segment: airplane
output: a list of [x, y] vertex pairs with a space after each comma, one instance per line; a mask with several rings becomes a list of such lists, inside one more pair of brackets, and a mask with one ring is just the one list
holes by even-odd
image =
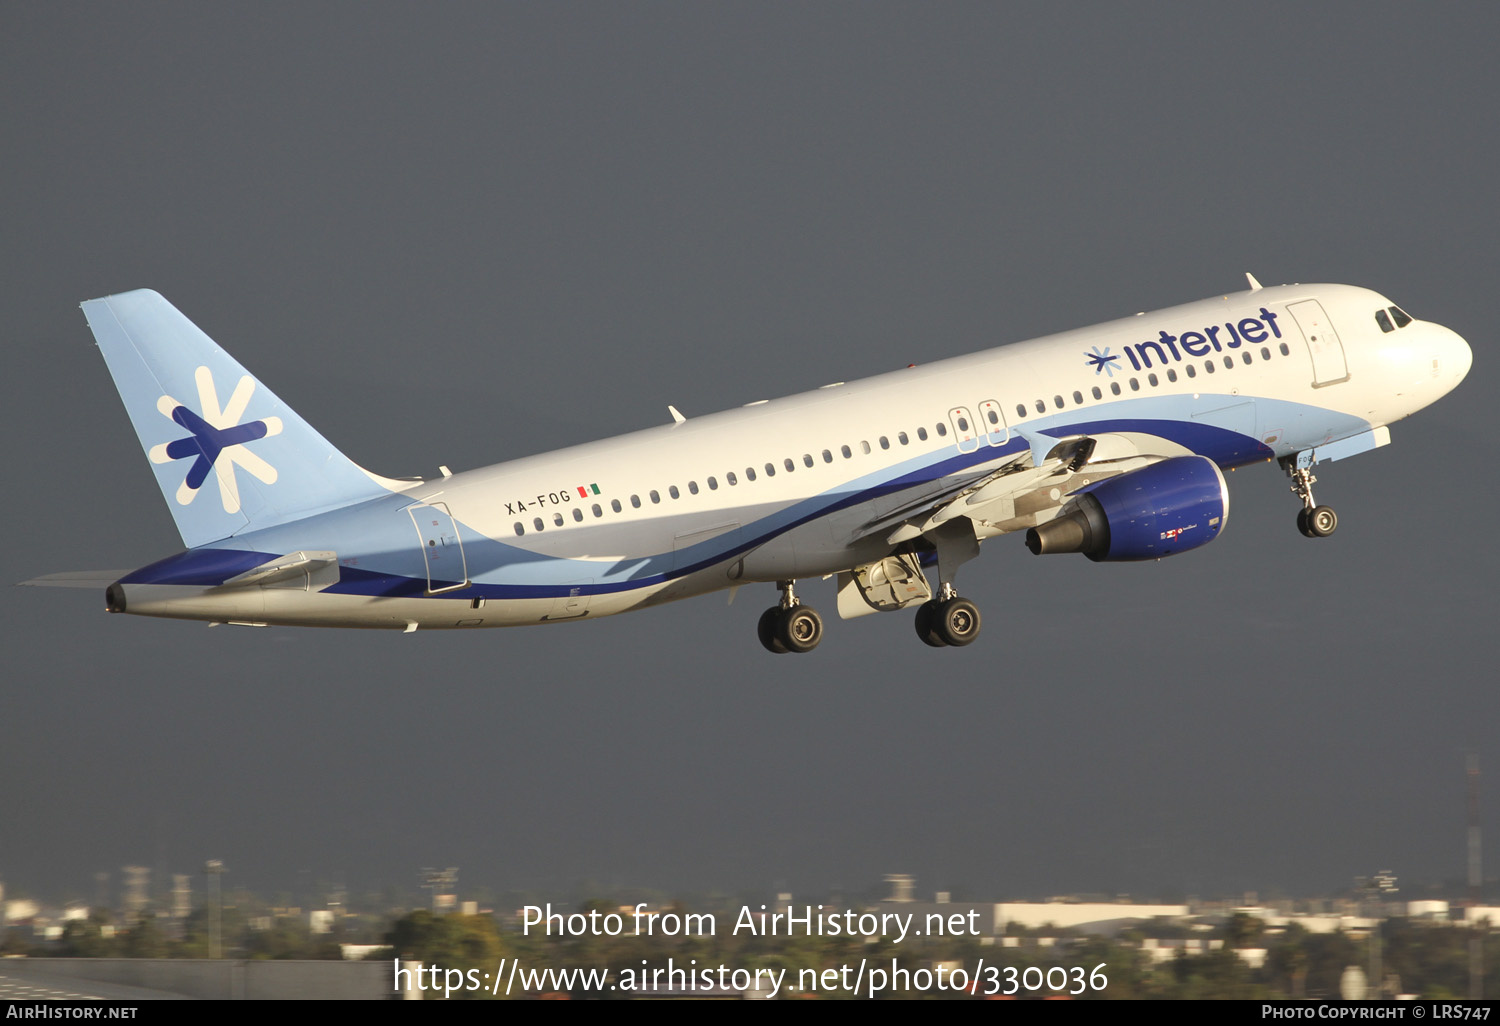
[[781, 593], [756, 624], [760, 644], [775, 654], [811, 652], [823, 640], [823, 620], [795, 591], [798, 580], [834, 577], [840, 618], [913, 609], [919, 640], [935, 648], [968, 646], [980, 635], [981, 611], [955, 589], [956, 572], [992, 537], [1022, 532], [1033, 554], [1080, 553], [1094, 561], [1155, 560], [1200, 547], [1223, 533], [1230, 509], [1224, 470], [1275, 460], [1291, 481], [1302, 535], [1325, 539], [1337, 529], [1337, 514], [1313, 498], [1314, 467], [1388, 445], [1389, 425], [1437, 401], [1463, 381], [1473, 358], [1466, 341], [1447, 327], [1416, 319], [1374, 290], [1334, 284], [1263, 286], [1248, 273], [1248, 290], [693, 418], [668, 407], [672, 422], [608, 439], [432, 479], [381, 477], [353, 463], [158, 293], [140, 290], [83, 302], [84, 313], [187, 548], [132, 572], [55, 574], [25, 584], [104, 586], [108, 612], [257, 626], [286, 625], [414, 630], [568, 623], [702, 595], [767, 582]]

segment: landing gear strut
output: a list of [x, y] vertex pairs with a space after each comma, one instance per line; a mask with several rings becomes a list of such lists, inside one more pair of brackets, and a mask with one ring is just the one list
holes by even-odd
[[1292, 481], [1291, 489], [1304, 504], [1297, 516], [1297, 527], [1303, 535], [1310, 538], [1329, 537], [1337, 529], [1338, 517], [1332, 507], [1316, 505], [1312, 492], [1312, 486], [1316, 481], [1310, 466], [1295, 465], [1284, 463], [1283, 467]]
[[915, 621], [916, 632], [923, 642], [932, 647], [965, 646], [976, 640], [980, 632], [981, 620], [978, 608], [972, 601], [958, 596], [953, 580], [959, 566], [978, 555], [979, 545], [972, 522], [962, 516], [946, 522], [926, 535], [936, 549], [940, 585], [936, 597], [920, 605], [917, 610]]
[[982, 624], [978, 608], [972, 601], [958, 596], [952, 584], [943, 584], [938, 597], [918, 606], [915, 622], [916, 632], [923, 642], [932, 647], [965, 646], [977, 639]]
[[820, 615], [795, 597], [793, 580], [777, 583], [783, 595], [779, 604], [769, 608], [761, 615], [757, 629], [760, 642], [769, 651], [777, 654], [810, 652], [818, 646], [824, 633]]

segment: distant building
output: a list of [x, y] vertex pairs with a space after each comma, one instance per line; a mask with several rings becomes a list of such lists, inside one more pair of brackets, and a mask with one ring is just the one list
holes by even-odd
[[1450, 913], [1450, 902], [1437, 900], [1420, 900], [1407, 902], [1407, 916], [1411, 918], [1447, 919]]
[[1005, 903], [992, 906], [992, 932], [1002, 935], [1011, 923], [1031, 930], [1050, 924], [1067, 929], [1076, 929], [1093, 934], [1114, 934], [1144, 922], [1159, 918], [1182, 919], [1191, 913], [1188, 905], [1154, 905], [1127, 903], [1060, 902], [1040, 903]]
[[1168, 939], [1146, 938], [1141, 941], [1141, 950], [1156, 963], [1167, 961], [1176, 958], [1180, 952], [1190, 956], [1200, 956], [1210, 951], [1221, 950], [1224, 945], [1224, 940], [1216, 938], [1188, 938]]
[[1003, 936], [1012, 925], [1030, 930], [1051, 926], [1094, 934], [1114, 934], [1144, 922], [1160, 918], [1183, 919], [1191, 913], [1188, 905], [1152, 905], [1116, 902], [975, 903], [917, 902], [909, 899], [877, 903], [876, 911], [915, 915], [915, 923], [944, 921], [953, 924], [955, 915], [961, 916], [965, 929], [971, 922], [981, 936]]
[[1500, 907], [1476, 905], [1464, 908], [1464, 920], [1467, 924], [1474, 925], [1486, 920], [1490, 923], [1490, 929], [1500, 929]]
[[40, 912], [40, 907], [37, 902], [27, 899], [15, 899], [6, 903], [5, 916], [7, 922], [25, 921], [36, 917]]

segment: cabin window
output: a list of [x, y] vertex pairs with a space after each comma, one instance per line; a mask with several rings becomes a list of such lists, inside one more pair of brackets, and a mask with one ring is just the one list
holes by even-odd
[[1018, 418], [1024, 418], [1026, 415], [1026, 409], [1024, 404], [1017, 403], [1016, 410]]
[[710, 490], [717, 490], [718, 484], [716, 477], [710, 475], [707, 479], [707, 484]]
[[1111, 382], [1110, 387], [1112, 394], [1117, 396], [1121, 394], [1121, 387], [1119, 382]]
[[825, 463], [832, 463], [834, 458], [832, 453], [829, 449], [824, 449], [821, 454]]
[[872, 449], [870, 444], [868, 441], [862, 440], [860, 444], [862, 453], [867, 455], [871, 453]]
[[642, 504], [640, 498], [637, 494], [632, 494], [630, 498], [631, 504], [633, 508], [640, 508]]
[[970, 428], [966, 418], [960, 415], [957, 422], [958, 429], [962, 432], [968, 432]]
[[611, 510], [616, 513], [622, 512], [622, 505], [619, 499], [613, 499], [611, 502]]
[[729, 485], [733, 486], [737, 485], [737, 475], [733, 472], [728, 472], [726, 475], [726, 479]]
[[903, 431], [898, 434], [898, 440], [900, 444], [904, 446], [909, 444], [909, 437], [907, 433]]
[[1159, 380], [1156, 374], [1153, 371], [1148, 377], [1149, 384], [1153, 387], [1157, 387], [1159, 384]]
[[803, 458], [804, 466], [811, 469], [814, 465], [814, 457], [810, 454], [804, 454]]
[[1185, 369], [1187, 377], [1192, 378], [1196, 377], [1196, 370], [1195, 366], [1191, 364], [1186, 364]]
[[1167, 378], [1169, 382], [1176, 382], [1178, 378], [1175, 368], [1169, 368], [1167, 372]]
[[747, 467], [745, 473], [747, 481], [752, 482], [756, 480], [756, 473], [753, 467]]
[[879, 439], [879, 443], [882, 450], [888, 450], [890, 447], [890, 443], [887, 436], [881, 436]]
[[668, 490], [669, 495], [673, 500], [680, 498], [680, 492], [676, 485], [671, 485]]
[[935, 425], [935, 429], [939, 437], [946, 437], [947, 433], [946, 423], [940, 422]]
[[1233, 357], [1226, 355], [1223, 359], [1224, 365], [1226, 369], [1232, 369], [1234, 364]]
[[1093, 386], [1091, 390], [1092, 397], [1096, 400], [1102, 399], [1102, 390], [1097, 386]]
[[1053, 401], [1056, 408], [1060, 409], [1064, 408], [1064, 401], [1062, 395], [1055, 395]]
[[572, 515], [575, 522], [582, 522], [584, 515], [581, 507], [574, 507], [572, 511]]
[[848, 444], [841, 446], [841, 454], [846, 459], [852, 458], [852, 452]]
[[1279, 345], [1279, 349], [1282, 355], [1286, 356], [1290, 354], [1290, 351], [1287, 343], [1283, 342]]
[[593, 515], [597, 518], [603, 517], [603, 510], [599, 504], [593, 504], [592, 509]]
[[793, 460], [789, 458], [784, 460], [784, 465], [787, 472], [794, 472], [795, 468], [795, 464]]
[[928, 435], [925, 427], [919, 427], [917, 430], [917, 435], [919, 440], [924, 441], [928, 439]]
[[1271, 358], [1271, 354], [1268, 347], [1263, 347], [1261, 351], [1262, 359], [1268, 362]]
[[553, 514], [554, 525], [559, 527], [563, 526], [564, 522], [563, 516], [559, 511]]
[[649, 493], [649, 498], [653, 504], [660, 504], [660, 493], [656, 490], [651, 490]]
[[1075, 390], [1073, 393], [1073, 398], [1076, 405], [1081, 405], [1084, 400], [1081, 392]]
[[1243, 364], [1248, 365], [1252, 363], [1253, 357], [1251, 353], [1248, 350], [1241, 353], [1241, 360]]
[[997, 425], [999, 422], [998, 413], [993, 409], [987, 410], [987, 416], [988, 420], [991, 425]]
[[1045, 413], [1045, 402], [1041, 399], [1037, 399], [1034, 404], [1037, 412], [1040, 414]]
[[1129, 384], [1132, 391], [1140, 391], [1140, 384], [1137, 378], [1133, 377], [1129, 379]]
[[515, 522], [514, 527], [515, 534], [518, 536], [523, 536], [525, 532], [524, 525], [520, 522]]
[[539, 532], [544, 530], [544, 523], [540, 517], [536, 517], [534, 520], [534, 529]]
[[1204, 368], [1206, 373], [1211, 374], [1215, 373], [1216, 367], [1213, 361], [1205, 361]]
[[767, 477], [774, 477], [776, 472], [774, 464], [769, 462], [764, 465], [765, 473]]

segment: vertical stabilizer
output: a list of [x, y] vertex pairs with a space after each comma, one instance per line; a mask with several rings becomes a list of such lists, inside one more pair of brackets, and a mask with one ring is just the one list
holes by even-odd
[[186, 546], [194, 547], [252, 529], [272, 526], [388, 493], [399, 484], [375, 477], [354, 464], [158, 293], [139, 290], [82, 303], [84, 312]]

